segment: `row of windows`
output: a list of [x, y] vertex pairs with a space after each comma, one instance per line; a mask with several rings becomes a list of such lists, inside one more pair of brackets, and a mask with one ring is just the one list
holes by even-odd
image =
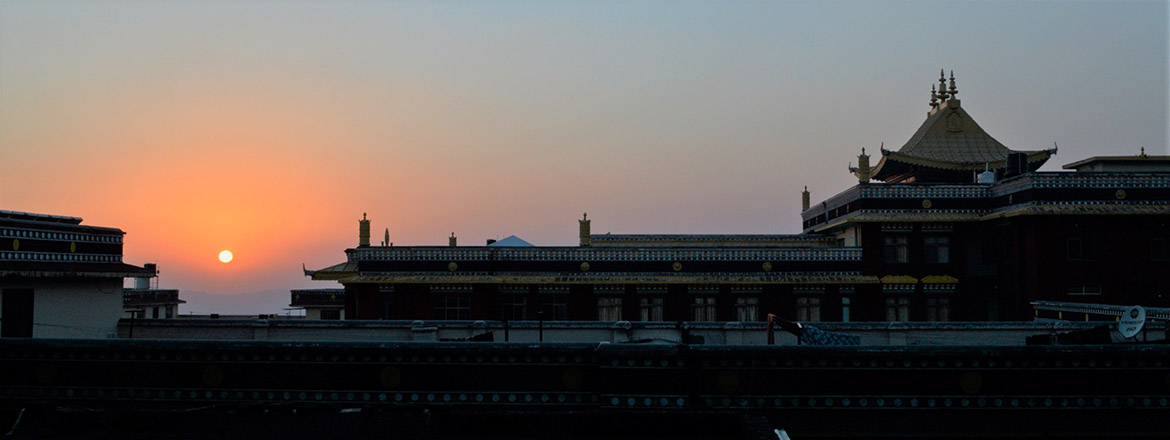
[[145, 319], [149, 313], [149, 319], [170, 319], [175, 318], [175, 306], [158, 306], [143, 310], [137, 310], [130, 312], [131, 318], [138, 319]]
[[122, 237], [117, 235], [103, 235], [91, 234], [69, 233], [16, 229], [1, 229], [0, 236], [7, 237], [58, 240], [99, 242], [106, 243], [122, 243]]
[[[938, 235], [928, 235], [923, 238], [923, 261], [927, 264], [944, 264], [950, 262], [950, 246], [949, 237]], [[905, 235], [888, 235], [883, 238], [883, 259], [885, 263], [910, 263], [909, 237]], [[1090, 238], [1068, 238], [1066, 244], [1068, 261], [1095, 261], [1097, 257], [1095, 241]], [[1166, 240], [1161, 238], [1154, 238], [1149, 240], [1149, 255], [1151, 261], [1168, 261], [1168, 256], [1166, 248]], [[984, 263], [993, 262], [992, 250], [988, 246], [991, 241], [984, 241], [983, 258]]]
[[[466, 295], [447, 295], [438, 298], [435, 307], [435, 319], [454, 320], [470, 320], [470, 297]], [[526, 320], [535, 318], [528, 313], [528, 298], [520, 295], [507, 295], [499, 302], [500, 320]], [[540, 314], [535, 319], [554, 320], [567, 320], [567, 297], [563, 295], [551, 295], [541, 298]], [[623, 321], [623, 298], [607, 296], [596, 298], [597, 321]], [[821, 322], [822, 298], [815, 296], [802, 296], [797, 298], [796, 320], [802, 322]], [[690, 320], [704, 322], [717, 321], [716, 297], [700, 296], [692, 298]], [[910, 316], [910, 297], [898, 295], [885, 299], [886, 320], [893, 322], [907, 322]], [[640, 321], [664, 321], [664, 300], [660, 297], [646, 297], [637, 299]], [[950, 299], [945, 296], [931, 296], [926, 298], [926, 321], [950, 321]], [[737, 321], [760, 321], [758, 297], [738, 297], [734, 304]], [[850, 322], [851, 298], [840, 298], [842, 322]]]
[[[940, 235], [929, 235], [923, 238], [923, 246], [924, 252], [923, 257], [925, 264], [942, 264], [949, 263], [950, 249], [949, 237]], [[910, 263], [909, 239], [908, 235], [890, 235], [883, 238], [883, 260], [887, 263]]]
[[[693, 321], [716, 321], [716, 298], [709, 296], [701, 296], [692, 298], [690, 318]], [[617, 321], [622, 320], [622, 297], [598, 297], [597, 302], [597, 320], [602, 321]], [[639, 315], [641, 321], [664, 321], [664, 299], [660, 297], [645, 297], [639, 299]], [[759, 321], [758, 298], [754, 297], [738, 297], [735, 302], [736, 320], [741, 321]]]
[[64, 262], [91, 262], [120, 263], [123, 258], [119, 255], [72, 254], [29, 252], [0, 252], [0, 260], [29, 261]]
[[[567, 295], [562, 294], [541, 296], [539, 313], [534, 317], [528, 311], [528, 295], [502, 295], [499, 305], [500, 320], [527, 320], [532, 319], [567, 320]], [[470, 320], [470, 296], [462, 294], [449, 294], [436, 297], [435, 319], [454, 320]], [[803, 322], [817, 322], [821, 321], [822, 297], [818, 295], [806, 295], [796, 297], [796, 320]], [[597, 320], [602, 321], [619, 321], [623, 319], [623, 298], [618, 296], [602, 296], [597, 298]], [[911, 300], [910, 296], [896, 295], [885, 299], [886, 321], [903, 322], [909, 321]], [[664, 321], [664, 299], [658, 295], [638, 298], [639, 317], [641, 321]], [[716, 321], [716, 296], [698, 296], [692, 298], [690, 319], [694, 321]], [[926, 296], [926, 321], [950, 321], [950, 298], [942, 295]], [[736, 321], [759, 321], [759, 298], [752, 296], [740, 296], [735, 299]], [[1068, 296], [1100, 296], [1102, 291], [1100, 284], [1070, 284], [1065, 287]], [[840, 299], [842, 322], [850, 322], [851, 298], [845, 297]]]

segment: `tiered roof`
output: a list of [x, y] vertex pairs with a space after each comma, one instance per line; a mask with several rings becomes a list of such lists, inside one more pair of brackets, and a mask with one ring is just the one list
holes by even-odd
[[897, 151], [881, 149], [882, 157], [869, 173], [872, 178], [890, 183], [907, 182], [971, 182], [973, 172], [996, 171], [1000, 175], [1007, 167], [1008, 153], [1025, 153], [1027, 158], [1027, 166], [1021, 172], [1034, 171], [1044, 164], [1056, 150], [1015, 151], [1005, 146], [987, 133], [961, 106], [960, 100], [955, 97], [957, 91], [952, 73], [948, 90], [944, 76], [940, 74], [940, 83], [937, 91], [932, 86], [931, 109], [926, 120], [908, 141]]

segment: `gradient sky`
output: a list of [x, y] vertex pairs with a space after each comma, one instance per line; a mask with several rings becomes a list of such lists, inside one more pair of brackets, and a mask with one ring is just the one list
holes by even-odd
[[[379, 242], [385, 227], [398, 245], [444, 245], [451, 231], [466, 245], [515, 234], [538, 245], [575, 245], [580, 213], [589, 211], [594, 233], [798, 233], [801, 187], [820, 201], [857, 183], [846, 169], [862, 148], [899, 148], [925, 118], [930, 90], [941, 68], [954, 70], [964, 107], [989, 133], [1014, 150], [1061, 147], [1044, 171], [1094, 155], [1167, 154], [1168, 10], [1166, 2], [862, 2], [603, 2], [68, 2], [8, 0], [0, 9], [0, 209], [84, 217], [86, 223], [126, 230], [125, 262], [160, 264], [162, 287], [182, 289], [184, 313], [276, 313], [288, 305], [290, 288], [337, 286], [302, 277], [301, 263], [313, 269], [340, 262], [357, 241], [357, 220], [367, 211]], [[230, 265], [216, 261], [222, 248], [236, 253]]]

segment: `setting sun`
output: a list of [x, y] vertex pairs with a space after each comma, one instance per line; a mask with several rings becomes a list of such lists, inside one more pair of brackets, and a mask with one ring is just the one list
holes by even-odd
[[223, 251], [219, 253], [219, 260], [224, 263], [226, 263], [230, 262], [233, 258], [233, 253], [228, 250], [223, 250]]

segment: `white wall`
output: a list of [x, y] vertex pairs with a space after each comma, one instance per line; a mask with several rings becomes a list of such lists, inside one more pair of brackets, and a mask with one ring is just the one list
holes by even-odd
[[106, 338], [111, 334], [117, 334], [117, 323], [122, 314], [122, 290], [123, 282], [122, 278], [104, 279], [49, 279], [27, 278], [19, 280], [0, 280], [0, 288], [33, 288], [33, 338]]

